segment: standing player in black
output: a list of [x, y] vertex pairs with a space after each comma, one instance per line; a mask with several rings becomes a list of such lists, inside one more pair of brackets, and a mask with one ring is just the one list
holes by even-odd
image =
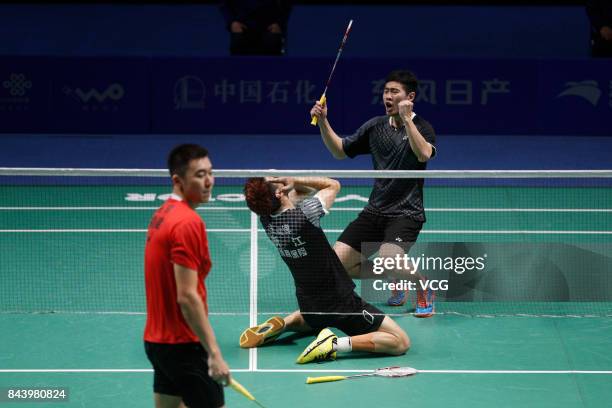
[[[355, 285], [328, 241], [320, 225], [320, 218], [326, 214], [333, 203], [341, 185], [337, 181], [327, 178], [302, 178], [253, 178], [248, 180], [244, 188], [247, 204], [251, 210], [260, 216], [260, 220], [270, 240], [276, 245], [283, 260], [291, 271], [295, 284], [299, 310], [284, 318], [274, 317], [262, 324], [245, 330], [240, 339], [241, 346], [246, 348], [255, 347], [272, 340], [285, 331], [304, 331], [321, 330], [316, 340], [311, 343], [297, 359], [297, 363], [334, 359], [337, 352], [364, 351], [397, 355], [405, 353], [411, 344], [408, 336], [393, 320], [378, 309], [362, 300], [354, 291]], [[339, 338], [326, 327], [337, 327], [351, 337]]]
[[[318, 118], [318, 124], [324, 144], [336, 159], [352, 158], [358, 155], [371, 154], [375, 170], [425, 170], [427, 161], [435, 155], [435, 134], [431, 125], [412, 110], [418, 84], [416, 77], [410, 71], [393, 71], [387, 76], [382, 97], [386, 115], [372, 118], [365, 123], [351, 136], [340, 138], [333, 130], [327, 118], [327, 106], [317, 103], [311, 110], [311, 115]], [[360, 278], [361, 263], [366, 262], [371, 253], [362, 253], [361, 243], [366, 242], [380, 242], [379, 257], [393, 257], [404, 255], [416, 240], [425, 220], [423, 201], [423, 179], [377, 179], [375, 183], [367, 205], [359, 215], [343, 232], [334, 246], [335, 251], [351, 277]], [[415, 312], [416, 317], [428, 317], [434, 314], [433, 295], [432, 290], [422, 290], [417, 283], [417, 302]], [[396, 271], [396, 275], [411, 280], [424, 282], [424, 277], [413, 269], [406, 271]], [[406, 301], [408, 292], [399, 292], [389, 299], [389, 305], [403, 305]]]

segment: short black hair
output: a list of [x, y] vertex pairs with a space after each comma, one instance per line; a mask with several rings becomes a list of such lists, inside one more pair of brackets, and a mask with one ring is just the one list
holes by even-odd
[[208, 150], [201, 146], [194, 144], [183, 144], [175, 147], [172, 150], [169, 154], [167, 164], [171, 176], [175, 174], [181, 177], [185, 176], [191, 160], [208, 157]]
[[411, 71], [405, 70], [394, 70], [388, 74], [385, 80], [385, 83], [392, 82], [399, 82], [403, 87], [406, 93], [415, 92], [416, 94], [418, 87], [418, 81], [415, 75]]

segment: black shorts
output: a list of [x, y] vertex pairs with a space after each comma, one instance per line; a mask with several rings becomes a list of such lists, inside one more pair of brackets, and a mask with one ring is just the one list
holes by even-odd
[[[340, 300], [329, 310], [325, 310], [325, 314], [310, 314], [307, 312], [302, 313], [303, 318], [310, 327], [314, 329], [322, 329], [328, 327], [334, 327], [339, 329], [350, 336], [359, 335], [377, 331], [385, 317], [384, 312], [360, 298], [354, 291]], [[317, 310], [316, 305], [313, 305], [304, 310]]]
[[[417, 239], [422, 227], [423, 223], [415, 220], [409, 217], [382, 217], [363, 211], [352, 221], [342, 233], [337, 240], [346, 244], [361, 253], [362, 251], [361, 245], [365, 242], [391, 242], [401, 244], [405, 251], [407, 252]], [[372, 253], [363, 253], [364, 256], [369, 257]]]
[[167, 395], [180, 396], [185, 404], [190, 408], [217, 408], [224, 405], [224, 394], [222, 386], [212, 379], [208, 374], [207, 354], [200, 343], [168, 344], [151, 343], [145, 341], [145, 352], [154, 369], [154, 392]]

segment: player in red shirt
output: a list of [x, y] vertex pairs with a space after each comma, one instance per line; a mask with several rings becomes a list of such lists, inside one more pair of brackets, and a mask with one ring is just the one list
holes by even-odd
[[224, 395], [222, 386], [228, 385], [230, 380], [229, 368], [223, 358], [208, 317], [207, 296], [204, 281], [211, 267], [205, 224], [195, 210], [198, 205], [209, 201], [214, 181], [211, 164], [207, 150], [200, 146], [187, 144], [178, 146], [171, 151], [168, 161], [173, 187], [173, 194], [155, 213], [149, 225], [145, 250], [145, 276], [147, 315], [144, 337], [146, 354], [154, 368], [154, 399], [156, 408], [177, 408], [181, 407], [200, 408], [207, 407], [216, 408], [224, 406]]

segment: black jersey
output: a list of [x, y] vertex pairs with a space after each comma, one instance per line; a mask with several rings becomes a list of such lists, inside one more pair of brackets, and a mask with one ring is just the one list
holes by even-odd
[[320, 225], [320, 219], [325, 213], [322, 203], [317, 196], [303, 200], [294, 208], [286, 210], [279, 214], [261, 217], [260, 219], [268, 237], [276, 245], [283, 260], [291, 271], [295, 284], [298, 303], [302, 312], [324, 311], [336, 303], [338, 299], [343, 297], [354, 290], [355, 285], [347, 273], [338, 257], [329, 243]]
[[[356, 133], [343, 139], [343, 149], [347, 156], [352, 158], [362, 154], [371, 154], [374, 170], [422, 170], [426, 169], [426, 163], [419, 162], [409, 143], [404, 126], [396, 129], [391, 126], [387, 116], [379, 116], [368, 121], [359, 128]], [[423, 179], [376, 179], [374, 186], [369, 198], [368, 204], [364, 210], [379, 216], [396, 217], [407, 216], [421, 222], [425, 221], [423, 202]], [[434, 147], [433, 153], [435, 156], [435, 133], [431, 125], [418, 115], [412, 120], [423, 137]]]

